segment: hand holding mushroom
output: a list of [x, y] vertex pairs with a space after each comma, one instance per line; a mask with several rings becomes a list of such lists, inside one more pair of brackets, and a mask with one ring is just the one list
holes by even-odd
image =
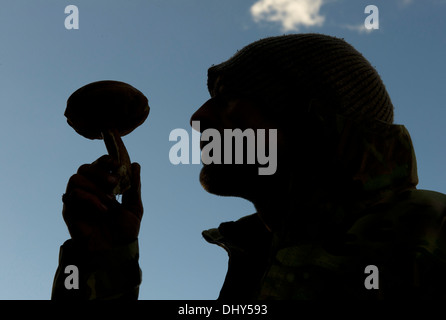
[[108, 152], [120, 165], [117, 173], [120, 178], [120, 182], [112, 193], [117, 194], [123, 194], [130, 186], [130, 179], [131, 175], [130, 166], [130, 158], [121, 138], [131, 132], [137, 127], [143, 123], [148, 116], [150, 110], [147, 99], [140, 91], [126, 83], [115, 81], [97, 81], [89, 84], [75, 91], [68, 99], [65, 114], [68, 123], [76, 132], [85, 137], [91, 139], [103, 139]]
[[[90, 139], [104, 139], [109, 155], [104, 155], [92, 163], [80, 166], [77, 172], [70, 178], [63, 200], [63, 216], [73, 240], [84, 245], [89, 251], [106, 250], [119, 245], [125, 245], [137, 239], [143, 212], [140, 185], [140, 166], [136, 163], [131, 164], [127, 151], [120, 137], [129, 133], [147, 118], [149, 111], [149, 107], [146, 97], [139, 91], [127, 84], [115, 81], [100, 81], [88, 85], [79, 89], [70, 96], [65, 113], [69, 123], [79, 134]], [[122, 203], [117, 202], [115, 194], [122, 194]]]

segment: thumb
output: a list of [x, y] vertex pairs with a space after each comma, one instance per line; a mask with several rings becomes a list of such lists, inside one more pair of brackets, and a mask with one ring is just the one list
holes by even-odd
[[122, 204], [126, 209], [130, 211], [134, 214], [141, 220], [143, 213], [143, 206], [141, 198], [141, 182], [140, 178], [141, 166], [136, 162], [131, 164], [131, 170], [132, 174], [131, 179], [131, 188], [125, 192], [122, 196]]

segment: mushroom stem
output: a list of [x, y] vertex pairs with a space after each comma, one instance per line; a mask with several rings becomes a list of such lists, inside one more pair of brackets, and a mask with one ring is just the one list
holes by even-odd
[[117, 129], [111, 129], [107, 130], [102, 130], [102, 136], [104, 141], [109, 155], [118, 161], [119, 167], [117, 171], [117, 175], [119, 176], [120, 180], [119, 184], [113, 189], [113, 195], [122, 194], [130, 188], [131, 164], [129, 156], [126, 148]]

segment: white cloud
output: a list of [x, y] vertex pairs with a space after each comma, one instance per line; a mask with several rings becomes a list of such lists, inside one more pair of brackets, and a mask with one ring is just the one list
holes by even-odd
[[373, 32], [373, 29], [367, 29], [364, 24], [365, 23], [360, 23], [362, 24], [352, 25], [343, 25], [342, 27], [349, 30], [358, 32], [359, 33], [369, 33]]
[[319, 12], [324, 0], [259, 0], [251, 7], [250, 11], [254, 21], [259, 22], [263, 20], [271, 22], [278, 22], [282, 25], [282, 29], [284, 32], [291, 31], [298, 31], [299, 27], [304, 26], [308, 27], [313, 26], [320, 26], [324, 23], [325, 17], [321, 16]]

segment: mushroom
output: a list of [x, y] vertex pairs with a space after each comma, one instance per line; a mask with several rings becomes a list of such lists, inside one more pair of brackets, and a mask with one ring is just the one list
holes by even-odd
[[138, 90], [132, 86], [123, 82], [107, 80], [90, 83], [84, 86], [75, 91], [67, 100], [67, 106], [64, 115], [66, 116], [68, 124], [79, 134], [88, 139], [103, 139], [109, 154], [118, 161], [119, 165], [117, 172], [119, 179], [119, 183], [113, 191], [115, 195], [123, 193], [130, 188], [131, 175], [130, 158], [121, 137], [127, 135], [144, 122], [148, 116], [150, 109], [147, 98]]

